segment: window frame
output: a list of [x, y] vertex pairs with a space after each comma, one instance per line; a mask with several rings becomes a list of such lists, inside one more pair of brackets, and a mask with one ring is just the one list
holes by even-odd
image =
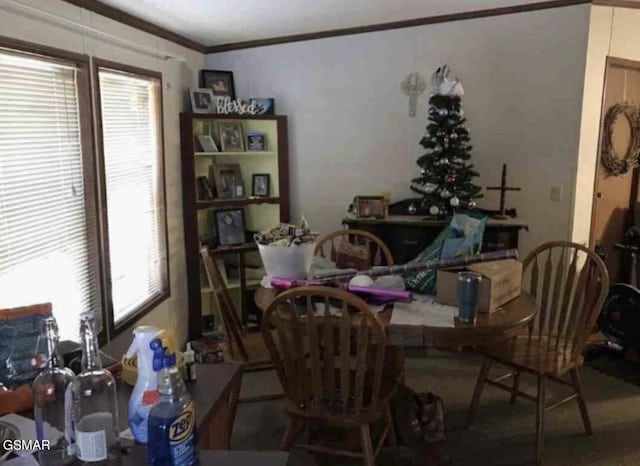
[[104, 344], [107, 340], [107, 330], [108, 324], [105, 320], [102, 256], [99, 252], [99, 243], [100, 231], [98, 193], [96, 165], [96, 149], [95, 144], [93, 102], [92, 96], [91, 59], [89, 55], [77, 53], [62, 49], [0, 35], [0, 50], [22, 54], [30, 55], [34, 58], [74, 66], [76, 70], [76, 85], [78, 108], [83, 186], [87, 253], [88, 257], [94, 256], [96, 265], [92, 270], [91, 280], [96, 294], [96, 304], [100, 308], [95, 310], [102, 320], [102, 330], [99, 335], [99, 343]]
[[[169, 254], [165, 160], [163, 82], [162, 73], [91, 56], [92, 74], [96, 156], [96, 179], [98, 183], [99, 221], [99, 243], [101, 260], [102, 290], [102, 302], [106, 323], [104, 327], [108, 332], [110, 341], [171, 296]], [[153, 295], [127, 316], [116, 324], [114, 318], [110, 272], [109, 237], [107, 215], [107, 207], [106, 176], [104, 154], [104, 146], [99, 75], [101, 69], [109, 70], [158, 80], [159, 113], [158, 118], [159, 129], [158, 133], [159, 161], [159, 174], [162, 187], [158, 191], [161, 197], [159, 205], [162, 210], [159, 229], [162, 235], [161, 242], [164, 246], [165, 263], [161, 275], [162, 286], [160, 292]]]

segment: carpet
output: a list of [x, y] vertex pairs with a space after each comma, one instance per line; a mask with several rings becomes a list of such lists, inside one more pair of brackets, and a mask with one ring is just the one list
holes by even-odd
[[[406, 384], [417, 392], [433, 391], [444, 399], [448, 440], [446, 446], [452, 465], [528, 465], [534, 462], [535, 405], [525, 400], [519, 400], [513, 405], [509, 404], [509, 394], [487, 385], [482, 397], [475, 425], [469, 429], [463, 428], [463, 422], [480, 367], [481, 358], [473, 352], [440, 351], [429, 350], [408, 355], [406, 363]], [[584, 466], [627, 466], [640, 465], [640, 388], [586, 367], [581, 370], [585, 394], [591, 416], [594, 432], [592, 437], [585, 436], [576, 402], [571, 402], [547, 413], [545, 425], [545, 443], [544, 464], [548, 466], [564, 466], [574, 464]], [[277, 450], [286, 423], [281, 401], [239, 404], [231, 445], [233, 449], [248, 450]], [[280, 386], [273, 372], [253, 372], [244, 375], [242, 397], [277, 392]], [[384, 447], [377, 464], [381, 466], [424, 466], [428, 464], [421, 453], [407, 448], [395, 449]], [[293, 449], [289, 466], [360, 465], [360, 461], [330, 457], [314, 456], [306, 452]], [[550, 402], [566, 393], [565, 387], [550, 382], [548, 390]], [[524, 391], [535, 388], [534, 380], [523, 375], [521, 384]], [[500, 367], [493, 367], [491, 375], [501, 374]]]
[[597, 351], [592, 351], [588, 353], [585, 359], [585, 365], [603, 373], [640, 387], [640, 364], [625, 360], [623, 352], [618, 352], [611, 350], [602, 349]]

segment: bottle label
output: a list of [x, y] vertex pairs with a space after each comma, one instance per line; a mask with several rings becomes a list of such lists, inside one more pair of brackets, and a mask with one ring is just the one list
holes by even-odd
[[193, 402], [190, 402], [182, 413], [175, 418], [171, 423], [169, 427], [169, 437], [171, 453], [174, 466], [186, 466], [195, 463], [195, 434], [194, 430], [195, 424], [195, 415]]
[[154, 390], [145, 390], [142, 395], [142, 404], [145, 405], [152, 405], [157, 401], [158, 397], [158, 393], [157, 389], [152, 389]]
[[76, 443], [79, 451], [78, 458], [83, 461], [92, 462], [99, 461], [107, 459], [106, 432], [102, 430], [92, 432], [88, 432], [76, 430]]

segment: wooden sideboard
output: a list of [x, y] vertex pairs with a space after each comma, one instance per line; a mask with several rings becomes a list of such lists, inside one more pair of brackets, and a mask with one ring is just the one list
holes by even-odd
[[[419, 216], [403, 215], [391, 215], [384, 219], [366, 218], [354, 218], [348, 217], [343, 220], [343, 224], [350, 228], [368, 231], [378, 236], [387, 244], [391, 251], [395, 262], [399, 264], [405, 263], [414, 258], [427, 247], [448, 224], [449, 220], [436, 220], [426, 219]], [[518, 248], [518, 236], [521, 229], [528, 229], [527, 224], [520, 219], [488, 219], [485, 230], [482, 251], [493, 251], [514, 248]]]

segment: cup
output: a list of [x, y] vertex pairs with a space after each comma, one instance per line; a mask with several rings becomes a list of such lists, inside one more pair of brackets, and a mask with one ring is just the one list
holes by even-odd
[[458, 285], [457, 289], [458, 307], [458, 317], [461, 323], [473, 323], [475, 322], [478, 299], [479, 285], [483, 277], [478, 273], [465, 271], [458, 273]]

